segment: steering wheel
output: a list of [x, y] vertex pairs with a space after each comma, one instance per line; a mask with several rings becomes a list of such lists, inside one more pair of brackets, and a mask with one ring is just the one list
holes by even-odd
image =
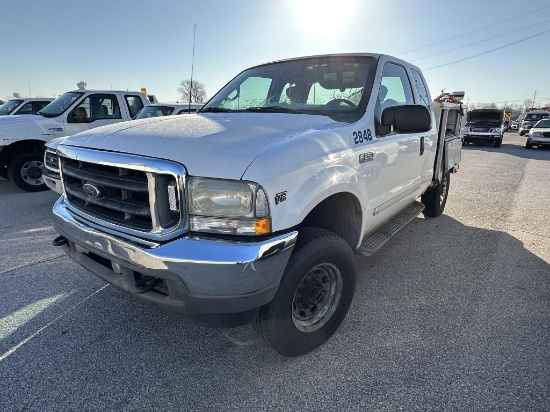
[[352, 108], [356, 108], [358, 106], [351, 101], [347, 99], [341, 98], [337, 98], [330, 101], [326, 104], [326, 106], [333, 107], [339, 107], [341, 103], [343, 103], [348, 106]]

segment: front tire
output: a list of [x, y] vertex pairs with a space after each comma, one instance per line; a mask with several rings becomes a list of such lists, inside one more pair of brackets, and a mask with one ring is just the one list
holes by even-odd
[[42, 178], [42, 170], [44, 154], [37, 152], [25, 152], [17, 155], [12, 159], [8, 165], [7, 170], [8, 177], [16, 186], [25, 191], [30, 192], [36, 192], [48, 189]]
[[421, 200], [425, 207], [423, 214], [428, 217], [436, 217], [442, 214], [444, 210], [446, 203], [448, 195], [450, 183], [450, 170], [443, 173], [441, 182], [435, 187], [427, 191], [421, 196]]
[[494, 147], [500, 147], [502, 142], [502, 138], [496, 141], [494, 141]]
[[354, 295], [356, 272], [354, 252], [344, 239], [329, 231], [317, 228], [304, 228], [299, 231], [298, 239], [277, 293], [272, 301], [261, 308], [254, 325], [260, 335], [273, 350], [285, 356], [294, 357], [310, 352], [328, 340], [340, 326], [348, 311]]

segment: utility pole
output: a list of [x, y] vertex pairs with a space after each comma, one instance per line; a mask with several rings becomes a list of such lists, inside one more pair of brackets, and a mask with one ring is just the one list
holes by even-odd
[[193, 75], [194, 65], [195, 45], [195, 38], [196, 28], [196, 24], [194, 24], [193, 44], [192, 55], [192, 65], [191, 76], [189, 93], [188, 108], [188, 109], [190, 113], [191, 105], [191, 99], [193, 83]]
[[30, 82], [30, 78], [28, 78], [29, 95], [29, 97], [32, 97]]
[[536, 107], [536, 103], [535, 105], [537, 91], [535, 89], [533, 100], [532, 107]]

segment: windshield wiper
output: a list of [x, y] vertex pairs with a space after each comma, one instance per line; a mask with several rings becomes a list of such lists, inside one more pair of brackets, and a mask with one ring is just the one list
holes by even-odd
[[283, 113], [285, 113], [303, 114], [305, 112], [279, 106], [260, 106], [256, 107], [250, 107], [246, 109], [246, 111], [259, 112]]
[[207, 107], [209, 108], [199, 109], [198, 112], [201, 113], [207, 112], [218, 113], [222, 113], [231, 112], [232, 110], [224, 108], [218, 107]]

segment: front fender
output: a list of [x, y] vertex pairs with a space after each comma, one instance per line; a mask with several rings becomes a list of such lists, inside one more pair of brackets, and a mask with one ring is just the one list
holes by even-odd
[[48, 141], [56, 137], [65, 136], [63, 125], [52, 119], [46, 119], [39, 115], [22, 115], [20, 116], [10, 116], [0, 119], [0, 145], [8, 146], [13, 143], [24, 140], [33, 140]]

